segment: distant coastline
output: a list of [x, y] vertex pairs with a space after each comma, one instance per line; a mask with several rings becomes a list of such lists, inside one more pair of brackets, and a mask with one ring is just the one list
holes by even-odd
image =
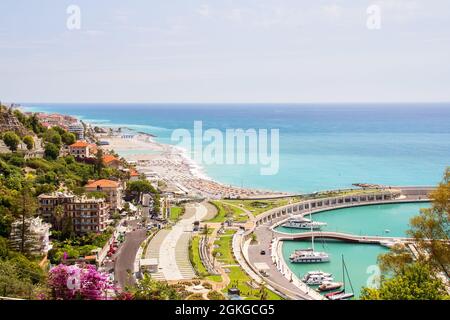
[[124, 127], [155, 136], [155, 141], [173, 146], [170, 135], [177, 128], [192, 129], [194, 120], [202, 120], [206, 126], [223, 131], [227, 128], [280, 128], [280, 172], [274, 176], [260, 176], [258, 166], [202, 164], [203, 170], [210, 178], [228, 185], [265, 190], [278, 190], [295, 194], [316, 192], [322, 190], [351, 188], [354, 183], [362, 183], [392, 185], [434, 185], [440, 181], [442, 170], [449, 165], [450, 151], [450, 105], [436, 104], [415, 104], [406, 110], [403, 104], [370, 104], [358, 109], [352, 104], [306, 104], [296, 105], [274, 104], [239, 104], [232, 104], [202, 105], [190, 104], [24, 104], [35, 111], [57, 112], [79, 116], [82, 121], [109, 127]]
[[[72, 117], [83, 122], [91, 127], [100, 127], [104, 133], [96, 133], [96, 138], [100, 141], [107, 142], [107, 145], [102, 145], [101, 148], [118, 153], [118, 154], [129, 162], [135, 164], [138, 171], [143, 174], [150, 180], [163, 180], [167, 185], [168, 190], [188, 195], [215, 199], [226, 198], [234, 199], [235, 198], [249, 198], [265, 196], [269, 197], [287, 195], [287, 193], [277, 192], [246, 188], [241, 188], [231, 185], [227, 185], [213, 179], [206, 174], [204, 168], [193, 160], [184, 149], [180, 147], [155, 141], [156, 135], [150, 133], [139, 131], [132, 128], [118, 126], [110, 127], [94, 121], [86, 121], [72, 114], [57, 112], [39, 111], [21, 106], [20, 108], [26, 112], [49, 114], [59, 114]], [[123, 135], [122, 132], [125, 128], [130, 134]]]

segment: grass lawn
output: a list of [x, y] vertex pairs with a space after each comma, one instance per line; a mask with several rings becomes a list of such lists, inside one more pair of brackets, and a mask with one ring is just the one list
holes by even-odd
[[212, 204], [216, 207], [218, 212], [217, 215], [212, 219], [208, 221], [211, 222], [223, 222], [229, 218], [233, 218], [234, 221], [239, 222], [244, 222], [248, 220], [248, 215], [241, 209], [240, 208], [229, 205], [228, 206], [225, 202], [219, 201], [211, 201], [211, 205]]
[[[259, 288], [255, 289], [248, 285], [247, 282], [251, 281], [251, 278], [239, 267], [229, 267], [230, 273], [228, 274], [230, 278], [230, 283], [227, 288], [225, 288], [223, 292], [226, 293], [229, 288], [236, 287], [240, 290], [241, 296], [246, 298], [248, 300], [260, 300], [261, 296]], [[265, 290], [266, 294], [266, 300], [283, 300], [280, 296], [270, 290], [266, 288]]]
[[205, 279], [216, 282], [222, 282], [222, 276], [220, 275], [211, 275], [206, 277], [205, 278]]
[[224, 200], [223, 202], [236, 205], [244, 208], [251, 212], [256, 216], [262, 213], [271, 209], [289, 204], [291, 200], [291, 202], [295, 202], [300, 200], [300, 198], [293, 197], [295, 198], [284, 198], [264, 200]]
[[217, 282], [221, 282], [223, 278], [219, 275], [210, 275], [205, 267], [202, 262], [200, 256], [199, 246], [200, 242], [200, 236], [195, 236], [192, 240], [191, 244], [190, 253], [191, 262], [197, 274], [202, 278]]
[[178, 221], [180, 217], [183, 213], [183, 208], [181, 207], [172, 206], [170, 210], [170, 220], [174, 221]]
[[214, 243], [214, 245], [219, 247], [212, 249], [216, 252], [220, 253], [220, 254], [216, 259], [221, 262], [228, 265], [229, 264], [237, 264], [237, 263], [234, 258], [232, 252], [232, 242], [233, 236], [236, 231], [237, 230], [226, 230], [228, 231], [224, 234], [219, 236], [219, 237]]

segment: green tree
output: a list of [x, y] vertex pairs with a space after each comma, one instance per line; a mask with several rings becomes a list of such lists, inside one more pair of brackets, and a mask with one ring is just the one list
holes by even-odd
[[427, 264], [419, 263], [412, 263], [404, 266], [395, 277], [382, 281], [379, 289], [371, 288], [363, 288], [362, 292], [361, 299], [366, 300], [441, 300], [450, 298], [446, 292], [445, 287], [440, 279], [435, 276], [431, 269]]
[[170, 285], [166, 282], [154, 280], [147, 274], [145, 274], [142, 280], [137, 283], [134, 287], [130, 289], [133, 295], [136, 300], [180, 300], [180, 296], [175, 287]]
[[48, 159], [54, 160], [58, 158], [60, 150], [58, 146], [52, 143], [47, 143], [45, 147], [45, 157]]
[[49, 143], [51, 143], [55, 145], [59, 148], [60, 148], [62, 144], [62, 140], [61, 135], [55, 128], [52, 128], [47, 131], [44, 136], [44, 140]]
[[66, 215], [63, 219], [62, 224], [62, 230], [61, 235], [63, 239], [70, 239], [75, 237], [75, 235], [72, 218], [67, 216]]
[[[418, 249], [419, 255], [418, 260], [423, 263], [429, 264], [431, 268], [434, 272], [444, 272], [450, 277], [450, 246], [449, 242], [450, 230], [450, 168], [447, 168], [442, 181], [435, 190], [430, 195], [432, 202], [432, 208], [422, 209], [419, 215], [412, 218], [410, 222], [411, 228], [407, 233], [413, 238]], [[397, 248], [389, 253], [382, 255], [379, 259], [381, 268], [383, 272], [388, 272], [393, 271], [394, 273], [403, 268], [404, 265], [412, 262], [412, 257], [409, 251], [401, 248]]]
[[23, 142], [24, 142], [28, 150], [32, 150], [34, 147], [34, 141], [32, 137], [28, 135], [23, 138]]
[[137, 181], [133, 181], [128, 183], [127, 188], [127, 192], [132, 193], [136, 195], [136, 200], [142, 199], [141, 198], [144, 193], [151, 193], [156, 196], [157, 192], [155, 189], [148, 180], [139, 180]]
[[54, 224], [54, 228], [57, 230], [61, 231], [63, 226], [62, 224], [64, 217], [65, 213], [64, 208], [62, 205], [57, 205], [54, 210], [54, 216], [53, 214]]
[[45, 127], [41, 124], [37, 116], [37, 114], [34, 114], [30, 116], [28, 120], [29, 125], [27, 126], [36, 134], [40, 134], [44, 132], [45, 131]]
[[25, 298], [32, 298], [33, 296], [34, 287], [32, 283], [29, 279], [20, 277], [20, 273], [21, 271], [18, 266], [11, 261], [7, 260], [0, 260], [0, 296], [10, 297]]
[[7, 147], [12, 151], [17, 151], [18, 145], [19, 147], [20, 140], [19, 136], [14, 132], [10, 131], [4, 133], [2, 139]]
[[36, 199], [32, 194], [29, 186], [25, 186], [20, 191], [18, 197], [14, 199], [15, 218], [20, 220], [20, 247], [19, 249], [21, 253], [26, 253], [33, 240], [30, 236], [30, 231], [29, 220], [36, 212], [37, 208], [37, 204]]
[[420, 260], [425, 261], [430, 264], [435, 271], [444, 271], [449, 278], [450, 276], [450, 246], [449, 242], [450, 232], [450, 168], [447, 168], [442, 181], [435, 190], [430, 194], [430, 198], [433, 199], [431, 208], [427, 209], [422, 209], [420, 215], [412, 218], [410, 222], [411, 228], [408, 234], [416, 239], [419, 252], [426, 252], [427, 254], [420, 257]]
[[98, 149], [96, 156], [95, 167], [95, 169], [98, 175], [100, 175], [104, 167], [103, 158], [103, 151], [102, 149]]
[[260, 300], [267, 300], [268, 293], [267, 290], [265, 283], [262, 283], [260, 286], [259, 290], [259, 294]]
[[[434, 299], [449, 298], [442, 293], [442, 280], [434, 275], [443, 274], [449, 276], [450, 264], [450, 246], [449, 242], [450, 228], [450, 168], [447, 168], [442, 181], [430, 196], [433, 205], [428, 209], [422, 209], [419, 215], [410, 220], [411, 229], [407, 233], [414, 239], [419, 255], [415, 258], [404, 246], [396, 246], [388, 253], [379, 256], [380, 267], [383, 274], [380, 289], [373, 289], [365, 288], [363, 296], [367, 299], [413, 299], [415, 294], [417, 299]], [[389, 280], [385, 280], [386, 276], [394, 276]]]
[[68, 132], [64, 132], [61, 137], [62, 138], [62, 142], [66, 145], [71, 145], [75, 143], [76, 141], [76, 136], [72, 133]]

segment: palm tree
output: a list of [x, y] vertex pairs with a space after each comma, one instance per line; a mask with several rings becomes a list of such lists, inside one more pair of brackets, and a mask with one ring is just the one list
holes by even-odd
[[205, 241], [209, 240], [208, 239], [208, 226], [209, 225], [205, 224], [203, 232], [203, 234], [205, 237]]
[[217, 257], [219, 253], [218, 251], [214, 251], [212, 252], [213, 260], [213, 268], [215, 268], [216, 257]]
[[267, 300], [267, 292], [265, 282], [262, 282], [260, 286], [259, 292], [260, 296], [260, 300]]
[[55, 208], [54, 215], [55, 222], [56, 226], [55, 226], [57, 230], [61, 230], [62, 228], [62, 221], [64, 217], [64, 210], [63, 206], [59, 205], [58, 204]]

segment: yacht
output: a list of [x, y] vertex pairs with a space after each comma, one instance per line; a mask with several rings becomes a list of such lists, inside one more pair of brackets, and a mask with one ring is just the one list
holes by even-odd
[[349, 299], [355, 296], [354, 295], [353, 293], [338, 292], [334, 292], [330, 294], [325, 296], [330, 300], [344, 300]]
[[310, 250], [297, 250], [292, 253], [290, 257], [290, 261], [293, 263], [319, 263], [328, 262], [330, 261], [329, 256], [327, 253]]
[[318, 290], [321, 292], [329, 291], [339, 289], [343, 286], [343, 283], [341, 282], [323, 281], [323, 283], [319, 286]]
[[[328, 253], [325, 252], [315, 251], [314, 246], [314, 236], [313, 227], [311, 224], [310, 227], [312, 235], [311, 239], [312, 247], [311, 249], [305, 249], [295, 250], [290, 256], [290, 261], [293, 263], [318, 263], [329, 262], [330, 260]], [[311, 217], [311, 212], [310, 215]]]
[[326, 223], [322, 222], [314, 221], [301, 217], [299, 218], [291, 218], [286, 221], [282, 226], [288, 228], [296, 229], [317, 230], [321, 229], [322, 227], [327, 225]]
[[321, 275], [313, 275], [309, 277], [305, 282], [308, 285], [321, 285], [325, 282], [329, 282], [333, 281], [333, 279], [332, 277], [328, 277]]
[[312, 276], [316, 275], [320, 275], [326, 277], [332, 277], [332, 275], [331, 273], [327, 273], [322, 271], [309, 271], [303, 276], [302, 281], [304, 282], [309, 278]]

